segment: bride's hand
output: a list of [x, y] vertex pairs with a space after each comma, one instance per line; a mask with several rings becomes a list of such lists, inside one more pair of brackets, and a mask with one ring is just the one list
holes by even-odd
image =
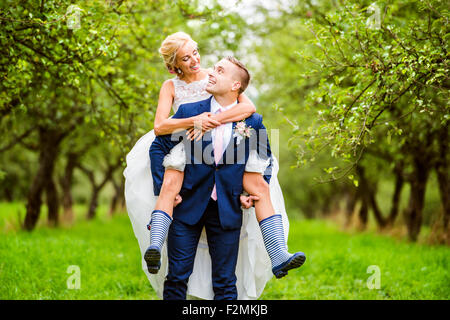
[[222, 124], [214, 118], [212, 113], [210, 112], [205, 112], [201, 114], [196, 116], [194, 120], [194, 127], [203, 131], [205, 131], [213, 129], [218, 126]]
[[247, 209], [251, 208], [254, 204], [254, 201], [258, 201], [259, 199], [259, 197], [251, 195], [245, 196], [247, 195], [241, 195], [240, 197], [240, 201], [242, 205], [243, 208]]
[[206, 131], [207, 131], [211, 130], [220, 125], [222, 123], [214, 119], [213, 114], [210, 112], [205, 112], [195, 117], [194, 122], [194, 127], [187, 130], [187, 133], [186, 133], [188, 140], [194, 140], [198, 141], [202, 138]]
[[182, 202], [182, 198], [179, 194], [175, 197], [174, 206], [175, 207], [180, 203]]

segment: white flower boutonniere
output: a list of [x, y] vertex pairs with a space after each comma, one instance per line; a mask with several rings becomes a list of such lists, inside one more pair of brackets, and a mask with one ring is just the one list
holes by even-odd
[[250, 138], [251, 134], [251, 126], [247, 126], [245, 122], [245, 120], [242, 120], [237, 123], [235, 127], [233, 137], [237, 137], [237, 144], [239, 144], [243, 138]]

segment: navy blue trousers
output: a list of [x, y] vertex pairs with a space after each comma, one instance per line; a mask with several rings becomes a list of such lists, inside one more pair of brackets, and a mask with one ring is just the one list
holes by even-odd
[[168, 274], [164, 283], [164, 300], [185, 300], [188, 281], [193, 269], [194, 261], [198, 243], [203, 227], [205, 227], [212, 264], [212, 281], [215, 300], [232, 300], [237, 299], [236, 277], [235, 272], [238, 254], [240, 229], [224, 230], [221, 226], [219, 218], [217, 202], [211, 199], [202, 217], [198, 223], [194, 225], [188, 225], [176, 219], [174, 219], [170, 227], [168, 238], [168, 255], [169, 267]]

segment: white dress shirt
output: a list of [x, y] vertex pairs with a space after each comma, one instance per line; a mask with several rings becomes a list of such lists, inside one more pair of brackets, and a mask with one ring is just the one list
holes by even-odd
[[[222, 155], [229, 143], [232, 136], [232, 128], [233, 122], [229, 122], [221, 125], [222, 126], [224, 126], [223, 133], [223, 146]], [[214, 97], [212, 97], [211, 102], [211, 113], [216, 114], [219, 110], [220, 107], [222, 110], [222, 112], [232, 108], [233, 107], [237, 104], [237, 100], [233, 103], [227, 106], [223, 107], [216, 101]], [[211, 134], [213, 147], [216, 147], [214, 146], [215, 136], [216, 128], [212, 129]]]

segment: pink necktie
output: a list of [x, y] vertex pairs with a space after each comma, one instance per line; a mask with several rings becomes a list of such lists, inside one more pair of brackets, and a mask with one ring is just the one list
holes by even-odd
[[[220, 125], [215, 129], [214, 146], [214, 157], [216, 165], [217, 165], [222, 156], [223, 152], [223, 132], [225, 127], [224, 125]], [[213, 200], [217, 201], [217, 199], [216, 184], [214, 184], [213, 190], [211, 196]], [[222, 108], [218, 108], [220, 109], [216, 112], [216, 114], [222, 112]]]

